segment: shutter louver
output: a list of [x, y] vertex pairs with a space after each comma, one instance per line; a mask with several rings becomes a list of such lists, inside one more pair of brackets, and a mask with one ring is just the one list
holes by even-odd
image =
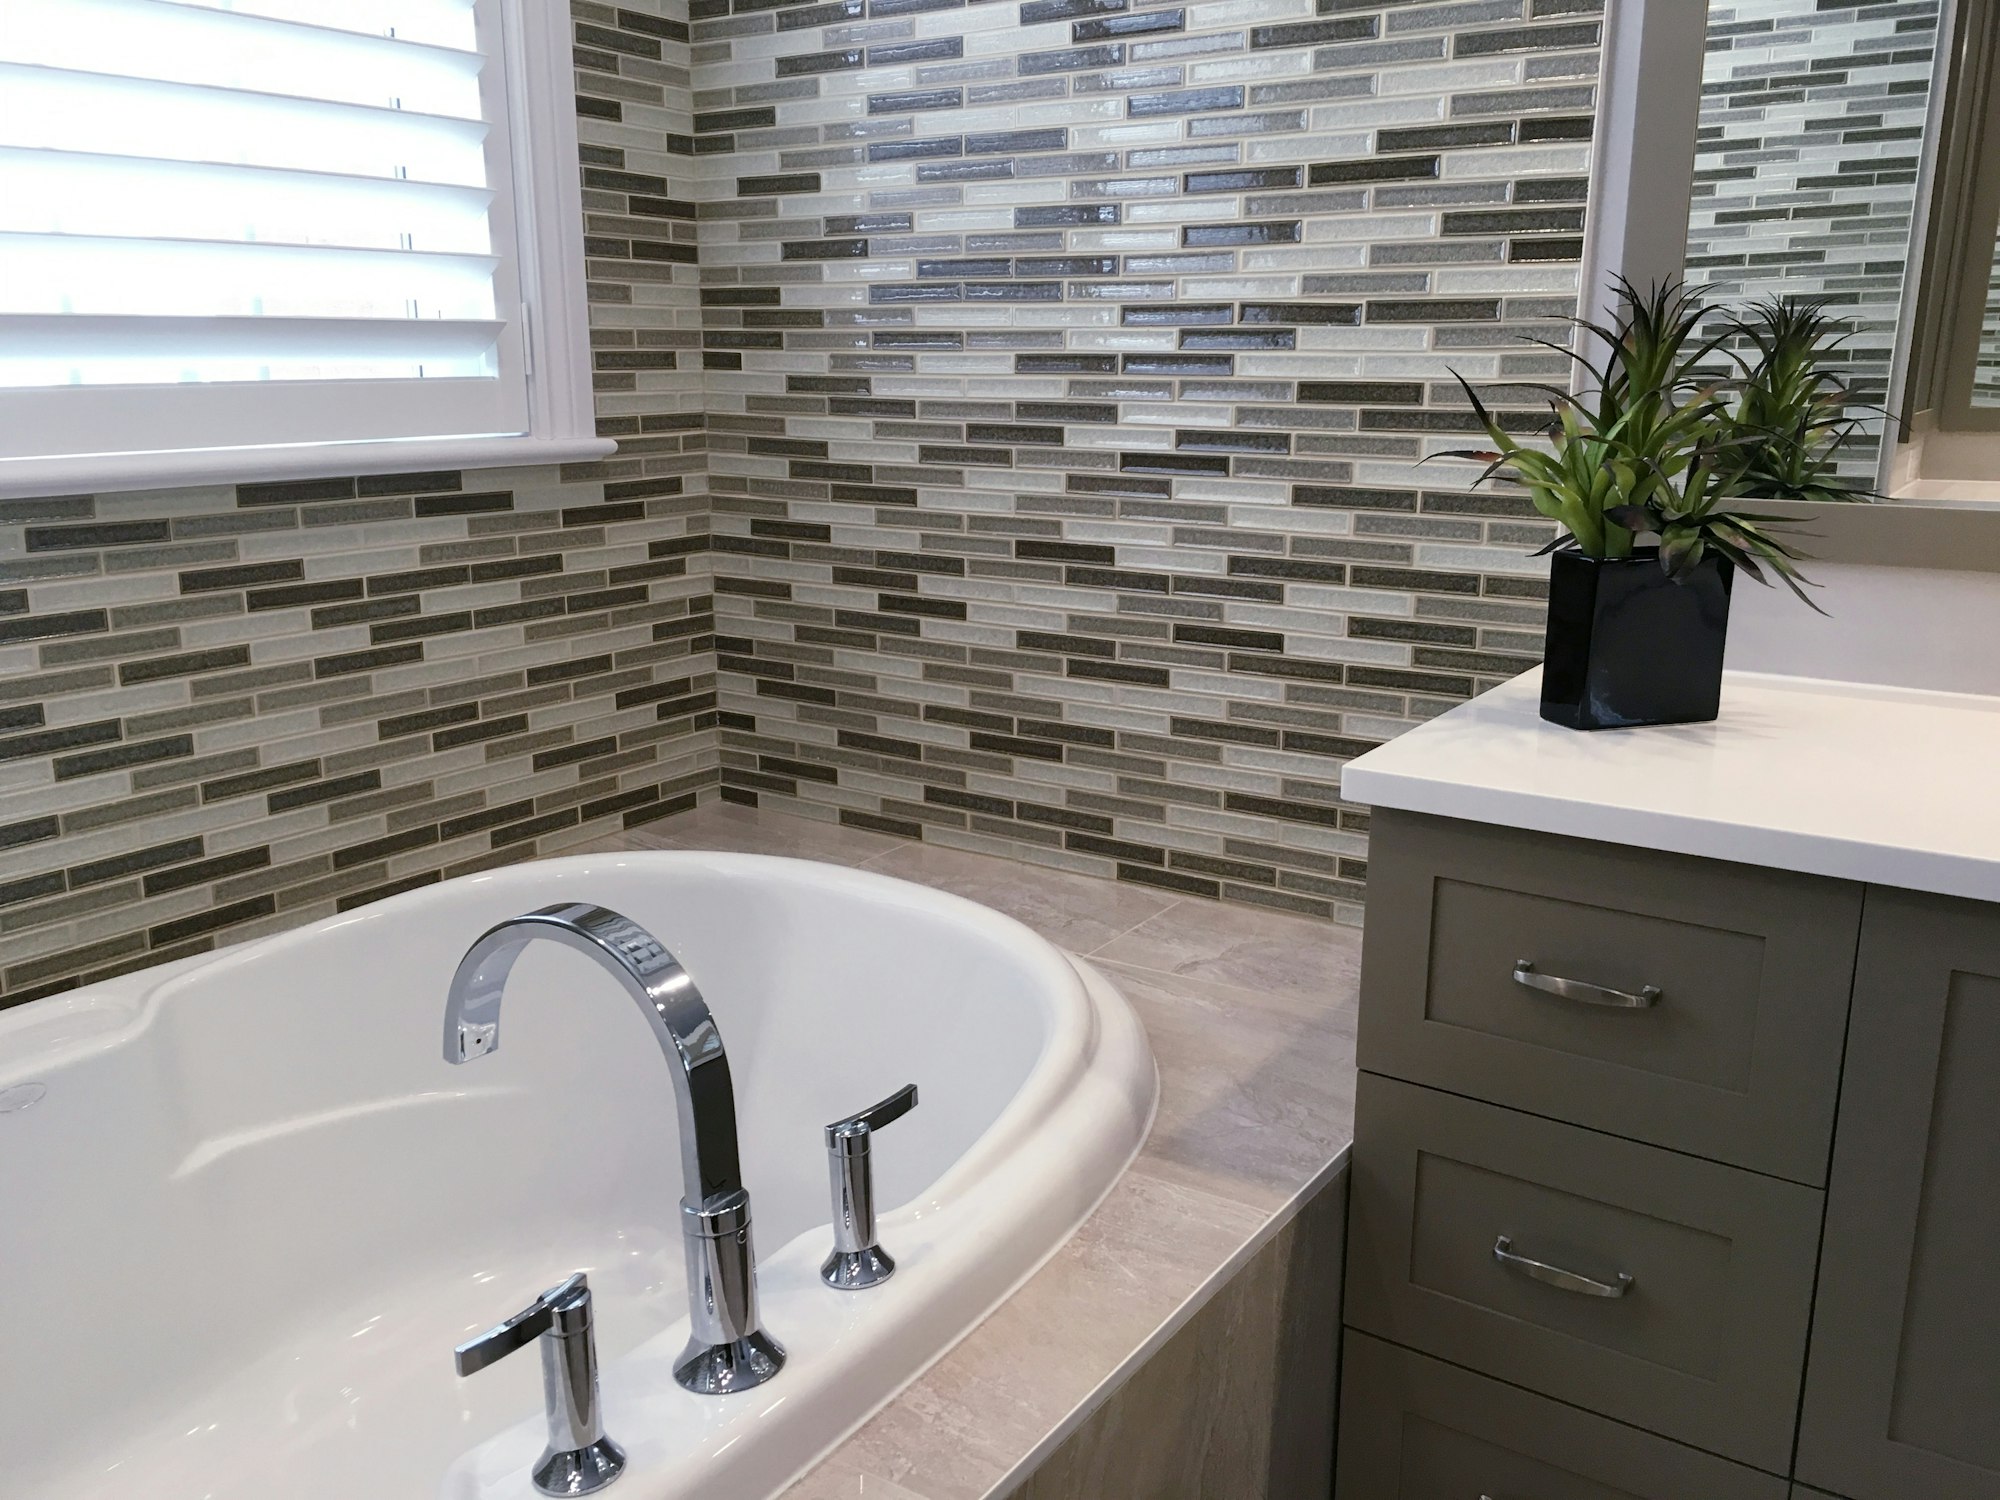
[[[525, 432], [527, 421], [511, 223], [503, 68], [488, 63], [494, 20], [476, 0], [0, 0], [0, 388], [41, 430], [0, 430], [0, 455], [158, 451]], [[105, 399], [123, 392], [119, 432], [104, 432]], [[125, 420], [134, 387], [154, 392], [137, 420]]]

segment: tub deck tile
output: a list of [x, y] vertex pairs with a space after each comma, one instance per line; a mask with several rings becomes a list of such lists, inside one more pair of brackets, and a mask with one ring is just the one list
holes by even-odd
[[1162, 1079], [1158, 1113], [1136, 1168], [1269, 1214], [1279, 1211], [1351, 1141], [1355, 1071], [1354, 1013], [1351, 1007], [1318, 1010], [1292, 998], [1092, 960], [1134, 1006], [1147, 1032]]
[[720, 802], [707, 803], [675, 817], [636, 827], [592, 844], [592, 848], [678, 848], [750, 853], [809, 859], [857, 867], [904, 846], [905, 840], [810, 817], [775, 815]]
[[1160, 1113], [1137, 1159], [1079, 1231], [1012, 1297], [778, 1498], [782, 1500], [975, 1500], [1002, 1495], [1092, 1413], [1281, 1230], [1338, 1166], [1352, 1140], [1360, 933], [1334, 924], [1246, 907], [1180, 899], [1170, 893], [772, 812], [713, 803], [585, 848], [708, 848], [790, 855], [866, 868], [954, 892], [1007, 913], [1095, 965], [1124, 993], [1145, 1024], [1160, 1073]]
[[1089, 955], [1179, 903], [1172, 895], [1071, 873], [933, 845], [912, 843], [900, 846], [868, 862], [870, 870], [948, 891], [1010, 915], [1058, 946], [1075, 953]]
[[1094, 958], [1286, 996], [1322, 1005], [1345, 995], [1350, 1004], [1358, 986], [1361, 932], [1334, 923], [1199, 900], [1184, 901], [1091, 954]]

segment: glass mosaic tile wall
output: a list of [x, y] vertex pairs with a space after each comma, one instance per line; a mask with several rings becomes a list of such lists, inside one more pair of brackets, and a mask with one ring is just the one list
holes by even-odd
[[1417, 461], [1466, 433], [1458, 370], [1534, 426], [1536, 399], [1504, 383], [1556, 374], [1561, 361], [1523, 336], [1561, 337], [1575, 303], [1600, 41], [1599, 0], [980, 0], [695, 0], [574, 3], [599, 425], [625, 445], [610, 463], [572, 471], [435, 475], [0, 503], [0, 1005], [307, 920], [411, 886], [565, 846], [718, 795], [1208, 896], [1356, 920], [1366, 871], [1366, 815], [1339, 796], [1344, 762], [1538, 659], [1546, 526], [1514, 496], [1467, 492], [1464, 467]]

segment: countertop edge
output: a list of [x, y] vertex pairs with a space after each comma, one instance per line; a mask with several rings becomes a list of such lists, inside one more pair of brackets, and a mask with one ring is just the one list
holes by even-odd
[[1413, 812], [1669, 852], [1979, 901], [2000, 901], [2000, 850], [1990, 859], [1643, 809], [1632, 809], [1355, 766], [1342, 779], [1342, 797], [1373, 809]]

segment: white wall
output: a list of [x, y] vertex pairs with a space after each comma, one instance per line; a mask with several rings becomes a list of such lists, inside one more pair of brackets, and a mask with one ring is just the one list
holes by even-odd
[[1816, 615], [1781, 587], [1767, 589], [1739, 576], [1733, 592], [1727, 667], [1944, 690], [2000, 694], [2000, 573], [1820, 563], [1809, 570], [1822, 587], [1811, 592], [1827, 616]]

